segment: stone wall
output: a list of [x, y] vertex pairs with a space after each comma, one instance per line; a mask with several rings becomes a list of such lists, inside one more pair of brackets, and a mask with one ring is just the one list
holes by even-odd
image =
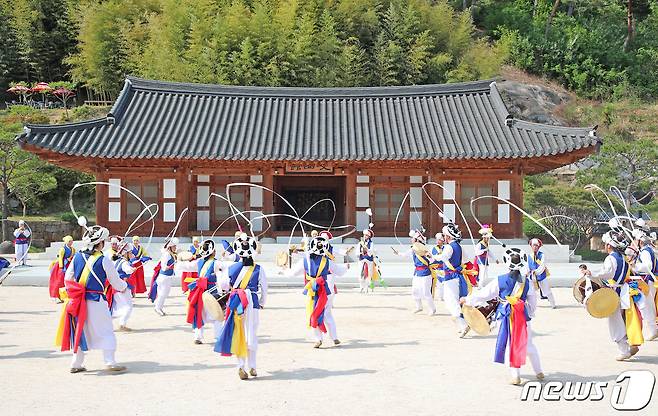
[[[50, 246], [51, 242], [61, 241], [64, 236], [70, 235], [76, 240], [80, 240], [82, 236], [81, 228], [77, 224], [73, 224], [69, 222], [59, 221], [30, 221], [26, 223], [32, 231], [32, 245], [35, 247], [44, 248]], [[18, 221], [7, 221], [7, 225], [9, 232], [12, 236], [14, 229], [18, 228]]]

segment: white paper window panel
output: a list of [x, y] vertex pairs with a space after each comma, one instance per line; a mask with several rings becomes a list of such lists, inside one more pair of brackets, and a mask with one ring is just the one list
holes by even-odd
[[456, 212], [455, 205], [453, 204], [445, 204], [443, 205], [444, 217], [443, 221], [444, 223], [451, 222], [449, 221], [455, 222], [456, 218]]
[[412, 211], [409, 215], [409, 219], [410, 229], [420, 229], [422, 226], [422, 213], [416, 213]]
[[176, 214], [176, 203], [164, 203], [163, 206], [163, 221], [166, 222], [176, 222], [177, 219]]
[[168, 199], [175, 199], [176, 197], [176, 179], [163, 179], [163, 198]]
[[456, 185], [456, 181], [452, 180], [447, 180], [443, 181], [443, 199], [451, 199], [455, 198], [456, 192], [455, 193]]
[[410, 183], [414, 183], [412, 184], [418, 183], [422, 183], [422, 176], [410, 176]]
[[357, 229], [361, 231], [362, 230], [368, 228], [369, 228], [369, 222], [370, 218], [366, 213], [365, 211], [357, 211], [356, 219], [356, 223]]
[[499, 224], [509, 224], [510, 222], [510, 206], [507, 204], [498, 204], [498, 212], [497, 219]]
[[356, 187], [356, 206], [359, 207], [369, 207], [369, 187]]
[[250, 218], [252, 221], [252, 228], [254, 232], [258, 232], [262, 231], [262, 227], [263, 219], [254, 219], [255, 218], [263, 215], [259, 212], [251, 212], [250, 214]]
[[423, 204], [422, 199], [422, 188], [416, 187], [418, 188], [410, 188], [410, 207], [415, 208], [422, 208]]
[[263, 189], [259, 188], [250, 188], [249, 192], [250, 196], [250, 206], [253, 208], [259, 208], [263, 206]]
[[359, 183], [369, 183], [369, 176], [358, 175], [356, 180], [358, 184]]
[[[262, 183], [263, 179], [263, 176], [261, 175], [251, 175], [250, 178], [250, 182], [253, 183]], [[256, 188], [251, 188], [254, 189]]]
[[205, 207], [209, 206], [209, 186], [197, 186], [197, 206], [201, 207]]
[[205, 231], [209, 230], [210, 226], [209, 224], [210, 222], [210, 212], [208, 211], [197, 211], [197, 230], [201, 231]]
[[108, 207], [108, 221], [111, 222], [120, 222], [121, 220], [121, 203], [119, 202], [109, 202]]
[[210, 180], [210, 175], [197, 175], [197, 182], [209, 182]]
[[120, 198], [121, 194], [121, 188], [119, 187], [121, 184], [121, 179], [112, 178], [107, 181], [110, 185], [108, 190], [108, 194], [109, 198]]
[[499, 180], [498, 183], [498, 197], [502, 198], [503, 199], [510, 199], [510, 181], [508, 180]]

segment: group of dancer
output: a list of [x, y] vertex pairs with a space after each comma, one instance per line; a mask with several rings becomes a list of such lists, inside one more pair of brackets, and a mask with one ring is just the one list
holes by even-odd
[[[533, 341], [530, 322], [536, 315], [538, 297], [545, 297], [555, 309], [555, 301], [548, 279], [549, 274], [541, 240], [534, 238], [529, 241], [530, 255], [518, 248], [507, 248], [502, 258], [508, 272], [488, 280], [488, 266], [498, 261], [491, 251], [492, 226], [483, 225], [480, 231], [481, 239], [475, 246], [475, 257], [467, 262], [461, 245], [462, 235], [457, 224], [449, 222], [435, 235], [436, 244], [430, 247], [422, 230], [411, 229], [409, 250], [394, 253], [413, 263], [412, 294], [416, 314], [426, 307], [430, 315], [436, 314], [435, 295], [443, 301], [455, 324], [459, 337], [464, 338], [471, 330], [463, 312], [465, 307], [478, 308], [496, 299], [491, 325], [498, 329], [493, 361], [507, 364], [511, 370], [511, 384], [521, 384], [520, 367], [529, 359], [538, 380], [544, 378], [538, 351]], [[193, 328], [194, 344], [203, 344], [203, 327], [210, 324], [214, 331], [214, 351], [224, 356], [236, 356], [239, 379], [257, 377], [256, 354], [258, 347], [259, 310], [265, 307], [268, 286], [265, 270], [253, 260], [259, 247], [256, 238], [239, 230], [233, 242], [194, 239], [188, 250], [179, 250], [180, 241], [174, 236], [167, 237], [153, 275], [148, 295], [158, 315], [165, 316], [165, 304], [177, 271], [188, 302], [186, 320]], [[110, 232], [102, 226], [88, 227], [84, 221], [83, 250], [75, 252], [71, 237], [66, 237], [51, 276], [57, 276], [55, 288], [63, 274], [63, 290], [51, 288], [51, 295], [65, 302], [57, 338], [63, 350], [73, 350], [72, 373], [84, 371], [85, 350], [101, 348], [108, 371], [120, 372], [126, 369], [115, 361], [116, 342], [112, 318], [118, 319], [118, 331], [130, 331], [128, 323], [135, 294], [139, 292], [139, 272], [150, 259], [136, 237], [131, 244], [119, 237], [113, 237], [109, 250], [104, 251]], [[590, 281], [596, 279], [616, 291], [622, 302], [608, 318], [611, 338], [619, 348], [618, 360], [626, 360], [636, 354], [644, 341], [642, 326], [644, 321], [649, 340], [657, 339], [655, 275], [658, 271], [654, 237], [642, 222], [637, 223], [629, 240], [618, 223], [603, 237], [608, 255], [601, 270], [595, 273], [582, 268], [582, 274], [588, 281], [589, 296], [592, 292]], [[348, 254], [332, 246], [333, 234], [329, 231], [314, 231], [299, 259], [286, 273], [288, 277], [303, 277], [306, 300], [306, 323], [313, 333], [315, 348], [321, 348], [326, 335], [335, 346], [341, 345], [332, 308], [337, 291], [336, 278], [344, 275], [350, 265], [337, 262], [335, 256]], [[362, 291], [367, 290], [377, 266], [372, 229], [365, 229], [358, 246], [361, 269]]]

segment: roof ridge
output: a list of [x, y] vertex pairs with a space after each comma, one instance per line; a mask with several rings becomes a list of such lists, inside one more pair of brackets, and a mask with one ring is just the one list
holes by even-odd
[[109, 124], [108, 117], [104, 117], [102, 118], [98, 118], [87, 120], [58, 124], [25, 124], [23, 127], [31, 132], [38, 132], [43, 131], [52, 132], [73, 130], [82, 129], [99, 125]]
[[445, 95], [465, 93], [489, 93], [492, 80], [484, 80], [444, 84], [431, 84], [396, 86], [355, 87], [333, 87], [329, 88], [313, 87], [276, 87], [254, 86], [242, 86], [218, 84], [189, 83], [151, 80], [130, 76], [126, 80], [126, 85], [130, 84], [131, 88], [137, 90], [149, 90], [161, 92], [197, 94], [249, 96], [297, 98], [327, 98], [358, 97], [363, 98], [392, 96], [390, 97], [428, 95]]

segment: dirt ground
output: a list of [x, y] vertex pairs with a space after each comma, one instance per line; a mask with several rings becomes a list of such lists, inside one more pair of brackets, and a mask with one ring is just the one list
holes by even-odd
[[[185, 323], [185, 299], [176, 287], [166, 306], [167, 317], [159, 317], [145, 298], [138, 298], [130, 323], [134, 333], [118, 333], [117, 361], [128, 366], [128, 372], [116, 375], [103, 372], [100, 351], [90, 351], [86, 361], [87, 373], [69, 374], [70, 353], [58, 352], [53, 343], [60, 307], [48, 299], [47, 288], [19, 287], [0, 287], [0, 368], [3, 379], [0, 398], [5, 415], [58, 415], [62, 414], [127, 415], [174, 415], [189, 414], [218, 415], [243, 411], [266, 415], [423, 415], [427, 414], [494, 415], [521, 412], [534, 415], [588, 415], [613, 414], [609, 394], [601, 401], [520, 401], [522, 388], [509, 385], [509, 369], [492, 362], [495, 336], [458, 338], [447, 312], [439, 302], [437, 317], [411, 313], [410, 288], [379, 289], [375, 294], [362, 295], [355, 289], [342, 290], [336, 297], [335, 315], [342, 346], [314, 350], [305, 325], [304, 299], [300, 289], [272, 289], [266, 307], [261, 313], [258, 378], [240, 382], [233, 357], [223, 357], [212, 351], [212, 329], [206, 329], [206, 344], [194, 346], [191, 327]], [[624, 370], [649, 370], [658, 375], [658, 341], [647, 343], [631, 362], [615, 362], [616, 348], [609, 339], [606, 321], [593, 319], [572, 299], [570, 289], [555, 289], [560, 308], [553, 310], [542, 304], [532, 325], [547, 381], [608, 382], [610, 387]], [[658, 401], [655, 397], [640, 414], [657, 414]], [[523, 380], [535, 379], [529, 366], [522, 369]]]

